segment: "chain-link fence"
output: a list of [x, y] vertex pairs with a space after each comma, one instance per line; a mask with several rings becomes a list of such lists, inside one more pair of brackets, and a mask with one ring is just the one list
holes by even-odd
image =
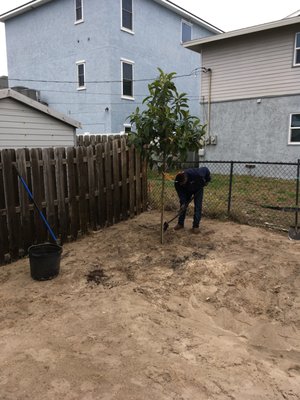
[[[204, 190], [203, 215], [208, 217], [224, 219], [229, 218], [242, 223], [284, 230], [288, 230], [290, 226], [298, 225], [298, 218], [297, 211], [299, 207], [299, 180], [300, 160], [296, 163], [280, 163], [229, 161], [208, 161], [197, 163], [184, 163], [166, 174], [165, 210], [177, 211], [179, 207], [178, 197], [174, 188], [174, 180], [177, 173], [181, 170], [187, 168], [207, 166], [211, 172], [212, 180]], [[155, 169], [148, 172], [148, 201], [151, 208], [160, 208], [161, 177]], [[193, 212], [191, 204], [189, 214]]]

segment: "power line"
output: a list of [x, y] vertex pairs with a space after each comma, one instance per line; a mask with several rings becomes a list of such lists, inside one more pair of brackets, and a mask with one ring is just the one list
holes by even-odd
[[[56, 83], [73, 84], [77, 84], [78, 82], [79, 81], [59, 80], [55, 80], [35, 79], [13, 78], [9, 78], [10, 81], [18, 81], [29, 82], [50, 83]], [[113, 83], [121, 83], [124, 81], [120, 80], [105, 80], [101, 81], [96, 80], [92, 81], [85, 81], [85, 84], [99, 84], [106, 83], [104, 84]], [[150, 82], [156, 79], [157, 78], [143, 78], [141, 79], [135, 79], [131, 81], [133, 82]], [[195, 73], [193, 71], [192, 73], [174, 76], [174, 79], [191, 76]]]
[[[34, 82], [45, 83], [61, 83], [76, 84], [78, 83], [77, 79], [76, 81], [66, 80], [56, 80], [36, 79], [16, 78], [12, 78], [8, 77], [9, 80], [12, 81]], [[198, 67], [197, 67], [187, 74], [176, 75], [172, 78], [175, 79], [182, 78], [184, 77], [197, 76], [199, 72], [200, 68]], [[99, 83], [99, 84], [103, 83], [107, 84], [108, 83], [121, 83], [124, 81], [122, 80], [94, 80], [92, 81], [85, 81], [85, 84], [93, 83], [94, 84]], [[151, 82], [156, 79], [158, 78], [156, 77], [154, 78], [149, 78], [133, 79], [132, 82]]]
[[[86, 91], [63, 90], [47, 89], [37, 89], [39, 92], [39, 90], [43, 92], [63, 93], [78, 94], [78, 96], [82, 96], [83, 97], [87, 95], [94, 95], [111, 96], [115, 96], [120, 97], [121, 95], [121, 93], [115, 93], [95, 92], [90, 92], [86, 90]], [[134, 93], [134, 97], [144, 97], [149, 96], [149, 92], [147, 93], [140, 94]], [[199, 96], [191, 95], [191, 96], [187, 94], [187, 97], [190, 98], [199, 98]]]

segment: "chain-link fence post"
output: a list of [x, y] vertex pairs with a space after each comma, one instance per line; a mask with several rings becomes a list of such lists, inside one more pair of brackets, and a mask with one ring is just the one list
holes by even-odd
[[298, 159], [297, 168], [297, 172], [296, 189], [296, 203], [295, 220], [295, 229], [297, 229], [298, 225], [298, 216], [299, 198], [299, 187], [300, 169], [300, 159]]
[[227, 212], [228, 216], [230, 215], [231, 207], [232, 188], [233, 178], [233, 166], [234, 164], [232, 160], [230, 163], [230, 170], [229, 185], [228, 202]]

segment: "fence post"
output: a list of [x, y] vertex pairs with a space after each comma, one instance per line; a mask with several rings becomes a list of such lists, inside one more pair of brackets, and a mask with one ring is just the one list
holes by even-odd
[[229, 185], [228, 202], [227, 214], [229, 215], [231, 210], [231, 201], [232, 191], [233, 175], [233, 167], [234, 163], [232, 160], [230, 163], [230, 174]]
[[299, 198], [299, 187], [300, 169], [300, 159], [298, 159], [297, 168], [297, 172], [296, 189], [296, 204], [295, 221], [295, 229], [297, 229], [298, 225], [298, 216]]

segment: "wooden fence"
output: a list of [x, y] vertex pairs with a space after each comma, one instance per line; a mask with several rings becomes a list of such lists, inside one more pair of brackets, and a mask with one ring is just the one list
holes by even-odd
[[25, 254], [29, 246], [36, 243], [41, 243], [49, 239], [49, 234], [46, 228], [17, 175], [16, 167], [32, 192], [35, 201], [44, 214], [50, 226], [62, 243], [68, 240], [73, 240], [91, 230], [96, 230], [102, 227], [111, 225], [140, 213], [146, 208], [147, 187], [146, 176], [146, 166], [132, 147], [128, 148], [125, 138], [118, 138], [101, 142], [94, 146], [82, 146], [67, 148], [28, 149], [4, 150], [0, 151], [0, 264], [16, 259]]

